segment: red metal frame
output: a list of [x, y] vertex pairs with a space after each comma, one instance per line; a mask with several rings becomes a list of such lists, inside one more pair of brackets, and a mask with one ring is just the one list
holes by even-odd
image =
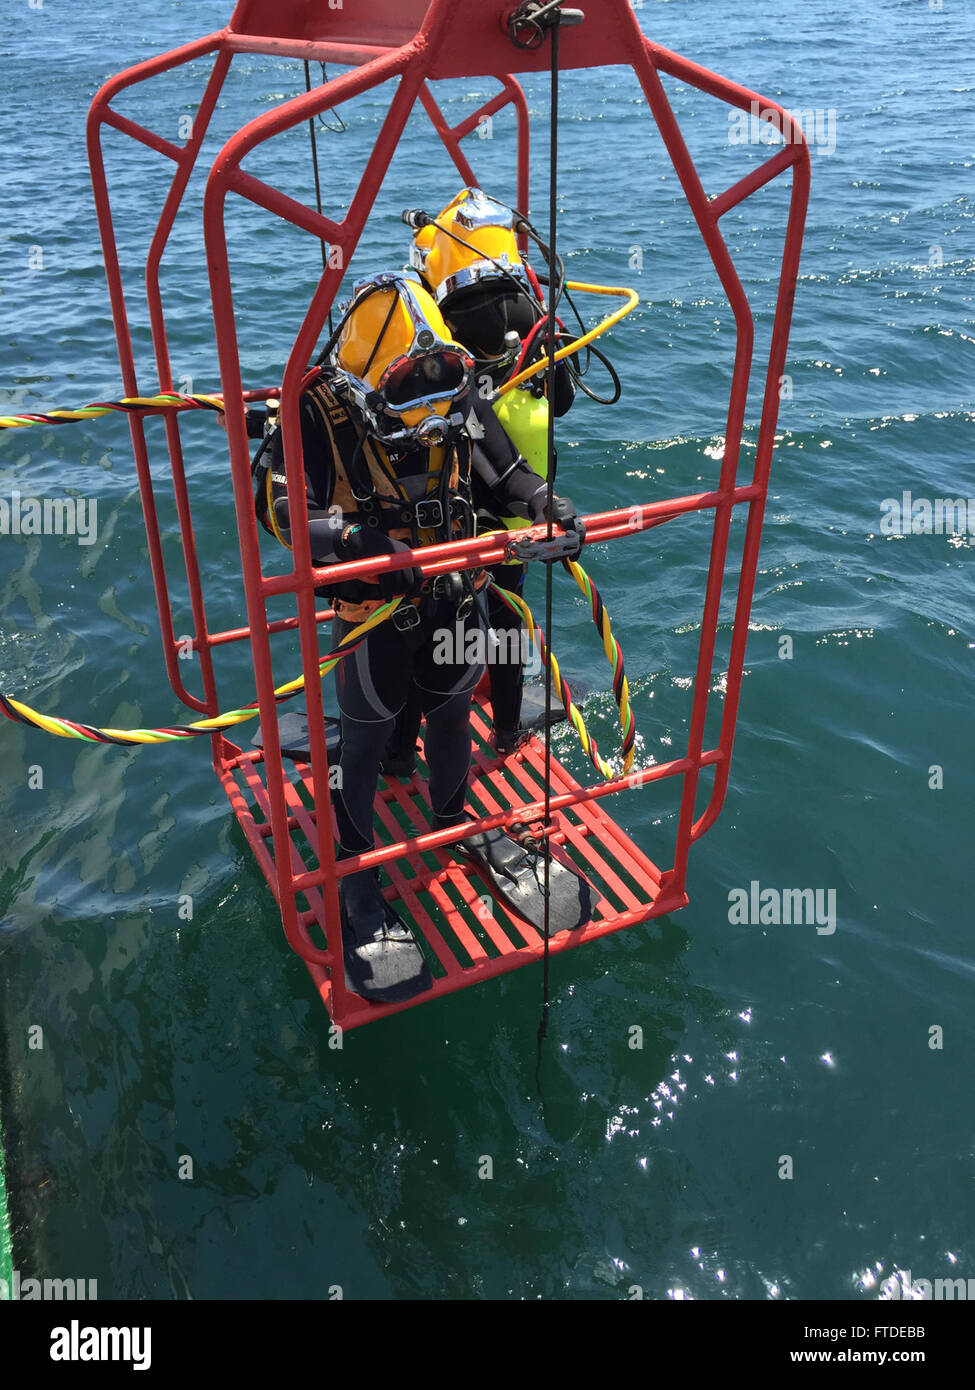
[[[352, 69], [250, 121], [223, 146], [210, 167], [204, 206], [204, 230], [249, 626], [221, 633], [208, 632], [177, 415], [167, 417], [167, 441], [203, 686], [202, 699], [186, 690], [181, 677], [143, 422], [137, 413], [130, 420], [166, 663], [173, 690], [190, 708], [212, 715], [218, 708], [212, 648], [250, 637], [265, 748], [246, 753], [220, 734], [213, 736], [213, 764], [279, 905], [288, 942], [303, 958], [335, 1021], [351, 1027], [406, 1006], [370, 1006], [345, 989], [338, 938], [337, 876], [381, 862], [442, 970], [432, 994], [445, 993], [537, 958], [542, 944], [527, 925], [477, 914], [468, 871], [450, 863], [442, 850], [463, 831], [428, 832], [422, 784], [391, 784], [376, 798], [380, 846], [337, 866], [331, 832], [319, 837], [319, 823], [331, 824], [319, 659], [320, 645], [314, 589], [326, 576], [312, 566], [307, 519], [299, 508], [293, 515], [293, 568], [285, 575], [264, 577], [254, 510], [244, 403], [225, 230], [226, 198], [233, 192], [340, 249], [344, 267], [355, 250], [406, 121], [419, 99], [465, 182], [477, 182], [459, 143], [485, 117], [511, 103], [518, 119], [517, 198], [528, 209], [529, 112], [516, 73], [545, 71], [549, 45], [529, 53], [513, 47], [504, 27], [511, 0], [371, 0], [370, 5], [331, 9], [326, 0], [240, 0], [228, 27], [128, 70], [105, 84], [91, 107], [87, 141], [125, 393], [139, 394], [101, 146], [102, 126], [109, 125], [174, 161], [176, 171], [147, 256], [146, 285], [159, 391], [173, 388], [158, 268], [234, 53], [257, 52], [343, 65]], [[587, 544], [613, 539], [694, 512], [714, 510], [714, 519], [687, 749], [684, 757], [602, 785], [583, 789], [555, 762], [552, 772], [553, 839], [585, 868], [603, 894], [592, 925], [552, 941], [557, 951], [685, 905], [689, 846], [714, 823], [726, 794], [761, 531], [809, 187], [809, 155], [801, 130], [780, 106], [645, 39], [627, 0], [590, 0], [584, 24], [561, 34], [562, 69], [625, 64], [636, 73], [735, 317], [736, 345], [721, 469], [715, 490], [639, 508], [587, 517]], [[246, 154], [273, 137], [389, 80], [395, 84], [387, 116], [344, 220], [334, 222], [242, 170]], [[751, 309], [718, 225], [721, 217], [768, 182], [791, 168], [792, 188], [754, 471], [749, 482], [738, 484], [738, 464], [755, 337]], [[709, 201], [661, 84], [665, 73], [742, 110], [758, 110], [784, 134], [786, 145], [731, 187]], [[215, 58], [188, 143], [180, 148], [111, 109], [120, 90], [208, 54]], [[683, 779], [673, 866], [661, 873], [604, 813], [602, 797], [669, 776]], [[489, 757], [480, 713], [476, 714], [473, 797], [481, 802], [484, 826], [539, 816], [542, 768], [537, 743], [503, 766]], [[298, 410], [301, 381], [344, 273], [334, 265], [324, 270], [290, 354], [280, 391], [288, 490], [301, 496], [303, 476]], [[282, 766], [269, 634], [291, 628], [299, 631], [311, 741], [309, 765]], [[705, 749], [703, 742], [732, 510], [749, 508], [718, 747]], [[428, 84], [441, 78], [496, 77], [502, 91], [456, 128], [450, 129]], [[425, 549], [380, 567], [419, 563], [427, 574], [502, 558], [500, 542], [490, 536]], [[297, 618], [268, 622], [267, 600], [277, 594], [295, 594]], [[715, 767], [714, 785], [702, 814], [694, 818], [700, 771]], [[329, 580], [376, 573], [375, 560], [329, 570]], [[444, 920], [451, 922], [454, 942], [444, 940]]]

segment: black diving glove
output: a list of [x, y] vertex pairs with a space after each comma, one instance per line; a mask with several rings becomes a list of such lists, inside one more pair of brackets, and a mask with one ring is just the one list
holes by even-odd
[[[585, 526], [578, 514], [575, 506], [570, 499], [553, 494], [551, 522], [566, 531], [577, 532], [581, 543], [585, 537]], [[538, 501], [532, 503], [532, 522], [536, 525], [549, 521], [546, 495], [540, 492]]]
[[[358, 526], [348, 527], [335, 548], [339, 560], [348, 561], [402, 554], [411, 548], [399, 540], [392, 539], [377, 529]], [[365, 582], [373, 582], [377, 584], [385, 600], [389, 601], [398, 596], [410, 596], [419, 593], [423, 580], [422, 574], [417, 568], [411, 567], [370, 576]]]

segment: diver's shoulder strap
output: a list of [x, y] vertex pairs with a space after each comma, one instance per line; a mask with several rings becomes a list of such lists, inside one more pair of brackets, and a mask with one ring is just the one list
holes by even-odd
[[353, 458], [360, 437], [350, 411], [338, 397], [324, 373], [306, 392], [306, 399], [312, 415], [318, 422], [328, 437], [335, 457], [343, 460]]
[[[391, 474], [383, 465], [384, 459], [377, 446], [355, 414], [341, 398], [324, 373], [306, 393], [312, 414], [328, 438], [335, 470], [336, 487], [343, 492], [348, 488], [352, 496], [368, 508], [370, 499], [376, 495], [396, 495], [395, 487], [390, 487]], [[349, 498], [335, 500], [349, 510]]]

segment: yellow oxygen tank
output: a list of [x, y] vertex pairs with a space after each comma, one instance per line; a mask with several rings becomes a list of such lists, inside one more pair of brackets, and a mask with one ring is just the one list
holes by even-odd
[[[507, 392], [493, 403], [493, 410], [509, 437], [534, 471], [544, 480], [547, 476], [548, 403], [546, 397], [538, 397], [528, 390], [517, 388]], [[504, 518], [507, 529], [527, 528], [531, 523], [519, 518]]]

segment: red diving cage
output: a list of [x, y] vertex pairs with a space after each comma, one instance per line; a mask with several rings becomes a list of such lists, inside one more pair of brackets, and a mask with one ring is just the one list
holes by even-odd
[[[272, 393], [243, 391], [225, 226], [228, 194], [249, 200], [340, 251], [323, 272], [291, 351], [279, 393], [289, 493], [302, 496], [303, 468], [297, 410], [302, 379], [349, 261], [362, 233], [408, 117], [419, 100], [466, 184], [478, 183], [460, 145], [482, 119], [511, 103], [517, 118], [518, 205], [528, 208], [529, 113], [516, 73], [546, 72], [550, 59], [547, 42], [533, 52], [516, 47], [507, 31], [511, 0], [381, 0], [335, 8], [328, 0], [240, 0], [227, 27], [127, 70], [107, 83], [94, 100], [87, 129], [90, 163], [126, 396], [144, 395], [136, 374], [101, 146], [102, 127], [111, 126], [172, 160], [176, 170], [148, 253], [145, 276], [159, 393], [174, 390], [158, 269], [234, 54], [257, 53], [342, 65], [343, 74], [254, 118], [227, 141], [210, 168], [204, 204], [204, 229], [249, 627], [220, 633], [208, 631], [177, 415], [165, 417], [168, 448], [203, 686], [200, 699], [182, 681], [142, 415], [129, 416], [166, 663], [172, 688], [189, 708], [212, 717], [219, 709], [212, 654], [218, 644], [250, 639], [264, 750], [242, 749], [218, 732], [212, 736], [214, 767], [279, 906], [287, 940], [304, 961], [335, 1023], [349, 1028], [539, 959], [541, 936], [522, 920], [483, 910], [471, 869], [452, 862], [442, 848], [470, 829], [431, 832], [424, 783], [381, 782], [376, 802], [377, 847], [336, 865], [319, 663], [320, 625], [330, 614], [316, 611], [315, 589], [326, 577], [311, 561], [307, 516], [293, 509], [293, 567], [284, 575], [264, 576], [253, 499], [244, 400]], [[553, 853], [570, 856], [598, 890], [592, 923], [552, 938], [551, 951], [562, 950], [684, 906], [689, 847], [715, 823], [727, 789], [749, 618], [809, 185], [809, 156], [801, 130], [780, 106], [645, 39], [627, 0], [587, 0], [584, 23], [560, 33], [560, 69], [627, 65], [637, 76], [734, 315], [736, 342], [723, 457], [715, 490], [586, 517], [587, 544], [611, 540], [698, 511], [714, 515], [687, 748], [679, 758], [585, 788], [553, 759], [550, 783]], [[391, 79], [397, 84], [373, 151], [343, 220], [332, 221], [241, 169], [246, 154], [271, 138]], [[339, 874], [381, 864], [424, 944], [435, 978], [432, 991], [403, 1005], [371, 1005], [345, 987], [336, 882]], [[721, 217], [778, 175], [792, 169], [792, 187], [754, 470], [746, 482], [738, 477], [745, 406], [754, 354], [753, 315], [719, 227]], [[709, 198], [702, 185], [661, 82], [661, 73], [777, 124], [786, 143], [740, 181]], [[484, 826], [540, 820], [545, 768], [537, 740], [502, 761], [488, 747], [483, 703], [474, 710], [471, 797]], [[212, 53], [214, 61], [189, 138], [180, 147], [112, 109], [113, 97], [127, 87]], [[681, 790], [673, 865], [661, 869], [606, 814], [604, 797], [625, 788], [673, 777]], [[299, 630], [309, 727], [309, 758], [285, 766], [281, 755], [270, 634], [287, 628]], [[714, 748], [703, 743], [731, 518], [738, 505], [748, 509], [719, 739]], [[422, 549], [398, 562], [420, 565], [426, 575], [503, 559], [502, 543], [491, 535]], [[499, 93], [455, 128], [449, 125], [429, 86], [434, 79], [496, 78]], [[298, 617], [269, 622], [267, 600], [293, 594]], [[378, 564], [368, 560], [330, 568], [329, 579], [368, 577]], [[713, 765], [715, 782], [702, 813], [694, 815], [700, 773]]]

